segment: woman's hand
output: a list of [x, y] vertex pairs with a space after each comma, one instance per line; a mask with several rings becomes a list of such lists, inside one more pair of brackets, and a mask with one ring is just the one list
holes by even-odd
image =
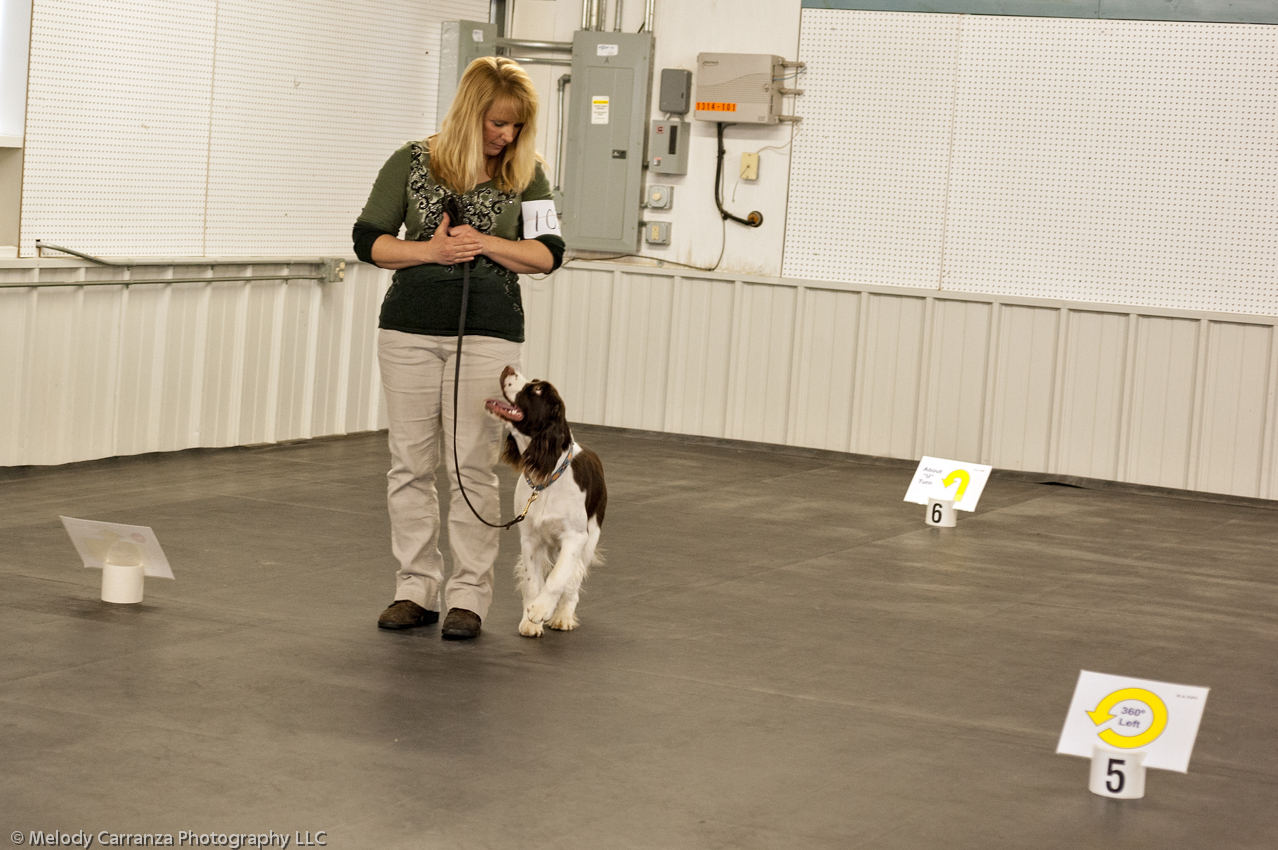
[[480, 247], [479, 253], [509, 270], [523, 274], [547, 273], [553, 268], [553, 256], [546, 247], [536, 240], [509, 240], [496, 236], [483, 234], [468, 225], [450, 228], [449, 233], [450, 237], [475, 239], [479, 241]]
[[469, 226], [451, 227], [448, 214], [444, 213], [440, 223], [430, 240], [425, 244], [431, 251], [432, 258], [429, 262], [445, 265], [454, 265], [459, 263], [468, 262], [483, 253], [482, 235]]
[[372, 259], [378, 267], [395, 270], [428, 264], [454, 265], [472, 260], [483, 251], [479, 233], [470, 228], [451, 228], [470, 232], [455, 237], [449, 233], [449, 220], [446, 212], [431, 239], [426, 241], [409, 241], [387, 234], [380, 235], [371, 248]]
[[426, 241], [406, 241], [387, 234], [378, 237], [371, 249], [372, 259], [377, 266], [387, 269], [400, 269], [427, 264], [453, 265], [469, 261], [482, 255], [505, 268], [520, 274], [548, 273], [554, 266], [553, 256], [546, 246], [535, 240], [509, 240], [495, 236], [483, 234], [468, 225], [451, 227], [446, 212], [431, 239]]

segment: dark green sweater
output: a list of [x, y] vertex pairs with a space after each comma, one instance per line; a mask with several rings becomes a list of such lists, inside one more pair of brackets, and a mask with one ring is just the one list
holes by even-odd
[[[354, 228], [355, 251], [362, 261], [371, 262], [371, 245], [382, 234], [398, 235], [401, 225], [405, 227], [404, 239], [414, 241], [430, 240], [443, 218], [443, 198], [450, 192], [435, 181], [429, 170], [429, 154], [422, 142], [409, 142], [397, 150], [383, 166]], [[427, 335], [456, 336], [460, 310], [463, 267], [428, 264], [397, 270], [382, 306], [379, 327]], [[482, 256], [471, 270], [466, 333], [520, 342], [524, 341], [523, 310], [517, 274]], [[539, 163], [533, 180], [522, 193], [502, 193], [490, 180], [459, 197], [466, 221], [478, 231], [510, 240], [520, 239], [523, 229], [521, 202], [552, 199], [548, 180]], [[540, 236], [559, 266], [565, 242], [557, 236]]]

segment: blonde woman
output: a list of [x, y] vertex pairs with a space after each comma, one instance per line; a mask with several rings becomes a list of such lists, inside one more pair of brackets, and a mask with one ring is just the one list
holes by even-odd
[[[379, 314], [378, 354], [389, 419], [388, 505], [392, 530], [392, 551], [399, 563], [394, 601], [378, 618], [381, 629], [405, 629], [437, 623], [441, 606], [448, 612], [440, 631], [448, 639], [477, 637], [491, 601], [499, 532], [480, 523], [465, 504], [453, 472], [453, 389], [463, 265], [473, 260], [457, 413], [457, 452], [462, 480], [475, 508], [492, 522], [499, 516], [497, 461], [501, 427], [483, 408], [506, 364], [519, 365], [524, 332], [518, 273], [548, 273], [560, 265], [565, 245], [559, 235], [535, 235], [526, 230], [524, 218], [545, 210], [551, 198], [549, 184], [534, 146], [538, 97], [527, 74], [512, 60], [485, 56], [469, 65], [438, 135], [400, 147], [383, 166], [352, 234], [359, 259], [396, 272]], [[451, 495], [448, 523], [453, 570], [445, 586], [439, 540], [440, 515], [434, 477], [441, 457], [447, 458]], [[465, 222], [450, 221], [443, 202], [451, 196]]]

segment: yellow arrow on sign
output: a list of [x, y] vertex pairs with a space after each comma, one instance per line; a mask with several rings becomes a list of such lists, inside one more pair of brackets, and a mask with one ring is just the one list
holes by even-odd
[[956, 503], [962, 500], [965, 491], [969, 485], [971, 479], [970, 475], [966, 470], [956, 469], [947, 475], [943, 480], [943, 486], [948, 489], [957, 480], [959, 484], [954, 500]]
[[1150, 708], [1152, 716], [1149, 728], [1143, 733], [1133, 736], [1122, 736], [1111, 728], [1100, 731], [1097, 736], [1112, 746], [1125, 749], [1133, 749], [1150, 743], [1160, 736], [1167, 724], [1168, 716], [1166, 705], [1157, 695], [1148, 690], [1140, 688], [1124, 688], [1111, 693], [1102, 699], [1094, 710], [1086, 712], [1096, 725], [1100, 726], [1116, 716], [1110, 712], [1114, 706], [1126, 700], [1135, 700], [1143, 703]]

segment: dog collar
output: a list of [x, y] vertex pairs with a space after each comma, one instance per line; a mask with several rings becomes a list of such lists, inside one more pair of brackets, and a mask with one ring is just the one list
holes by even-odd
[[566, 457], [550, 478], [543, 484], [535, 484], [525, 472], [526, 483], [531, 487], [534, 493], [539, 493], [558, 480], [567, 469], [573, 457], [573, 445], [570, 444]]

